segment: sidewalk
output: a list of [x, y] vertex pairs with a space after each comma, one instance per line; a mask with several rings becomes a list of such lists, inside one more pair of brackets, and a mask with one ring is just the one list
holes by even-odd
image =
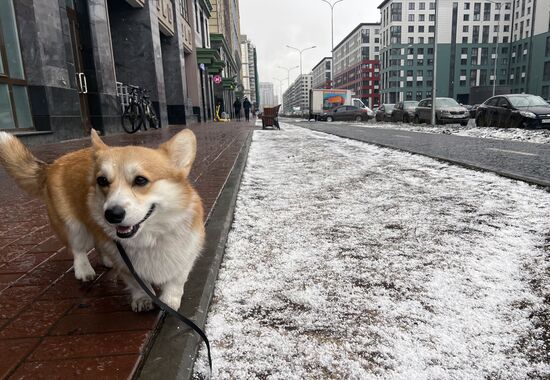
[[[101, 266], [94, 251], [89, 255], [97, 274], [95, 281], [83, 284], [75, 280], [72, 270], [72, 259], [55, 236], [49, 225], [44, 203], [25, 195], [0, 168], [0, 210], [2, 217], [0, 224], [0, 359], [0, 378], [35, 378], [53, 376], [61, 378], [97, 378], [124, 379], [132, 377], [152, 342], [160, 315], [158, 311], [141, 314], [131, 312], [128, 295], [123, 284], [116, 281], [112, 272]], [[197, 157], [190, 176], [204, 203], [205, 215], [209, 217], [240, 150], [253, 129], [253, 124], [237, 123], [191, 125], [197, 137]], [[105, 143], [113, 145], [133, 144], [155, 147], [182, 129], [180, 126], [132, 135], [123, 134], [105, 137]], [[89, 138], [33, 148], [33, 152], [41, 159], [51, 161], [64, 153], [89, 146]]]

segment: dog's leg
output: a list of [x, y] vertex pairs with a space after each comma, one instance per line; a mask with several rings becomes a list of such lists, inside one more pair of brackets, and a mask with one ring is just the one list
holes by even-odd
[[[130, 273], [125, 270], [121, 270], [120, 274], [127, 287], [130, 291], [131, 295], [131, 307], [134, 312], [142, 312], [152, 310], [154, 307], [152, 300], [139, 285]], [[155, 293], [151, 286], [147, 284], [148, 288], [153, 294]]]
[[173, 309], [177, 311], [180, 306], [182, 297], [184, 290], [184, 286], [187, 280], [190, 270], [188, 269], [178, 277], [171, 280], [167, 282], [161, 286], [162, 293], [159, 299]]
[[95, 249], [101, 257], [103, 266], [109, 268], [113, 268], [114, 264], [112, 259], [109, 255], [116, 254], [116, 246], [111, 242], [104, 242], [96, 241], [94, 245], [95, 245]]
[[87, 254], [93, 247], [93, 236], [88, 231], [84, 225], [76, 220], [73, 220], [66, 223], [67, 230], [68, 248], [73, 253], [75, 277], [79, 280], [86, 281], [93, 280], [96, 274], [89, 261]]

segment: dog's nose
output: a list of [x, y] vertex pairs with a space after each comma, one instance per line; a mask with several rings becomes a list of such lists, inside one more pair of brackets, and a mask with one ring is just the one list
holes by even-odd
[[115, 207], [110, 208], [105, 211], [105, 217], [108, 222], [112, 224], [116, 224], [120, 223], [124, 220], [125, 216], [125, 211], [122, 207], [118, 206], [113, 206]]

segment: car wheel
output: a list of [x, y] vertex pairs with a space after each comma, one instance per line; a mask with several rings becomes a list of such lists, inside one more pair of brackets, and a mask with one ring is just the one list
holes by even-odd
[[410, 123], [409, 116], [405, 114], [403, 117], [403, 122], [406, 123]]
[[334, 117], [328, 116], [326, 119], [327, 122], [333, 122], [334, 119], [332, 118]]
[[413, 120], [414, 124], [420, 124], [420, 119], [418, 115], [415, 115]]
[[358, 122], [362, 122], [362, 117], [359, 115], [358, 114], [355, 118], [355, 121]]
[[459, 124], [462, 126], [467, 126], [468, 124], [468, 122], [466, 121], [464, 121]]

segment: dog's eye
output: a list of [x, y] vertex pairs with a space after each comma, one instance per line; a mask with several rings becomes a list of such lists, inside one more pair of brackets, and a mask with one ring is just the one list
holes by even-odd
[[144, 186], [148, 184], [149, 182], [150, 181], [146, 178], [142, 176], [136, 176], [134, 180], [134, 185], [139, 186]]
[[97, 176], [97, 184], [101, 187], [105, 187], [109, 186], [109, 182], [107, 178], [103, 176], [99, 176], [98, 178]]

